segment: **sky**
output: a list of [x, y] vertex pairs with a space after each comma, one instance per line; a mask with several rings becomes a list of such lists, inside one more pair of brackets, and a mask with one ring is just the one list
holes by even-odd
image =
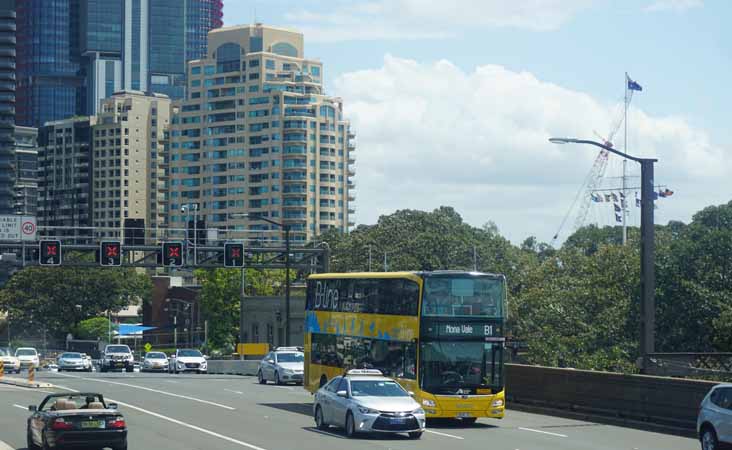
[[[655, 185], [675, 191], [673, 196], [657, 200], [656, 223], [664, 224], [671, 220], [688, 222], [700, 208], [732, 201], [732, 128], [730, 124], [732, 57], [732, 31], [725, 22], [732, 16], [732, 2], [723, 0], [388, 0], [224, 0], [225, 26], [259, 22], [304, 32], [306, 57], [323, 60], [327, 94], [343, 97], [345, 114], [356, 134], [355, 223], [374, 224], [379, 216], [403, 209], [431, 210], [443, 205], [454, 207], [467, 222], [477, 227], [492, 221], [502, 234], [517, 244], [530, 235], [549, 243], [556, 233], [560, 243], [581, 223], [613, 224], [614, 214], [611, 203], [590, 203], [582, 188], [598, 154], [595, 147], [549, 144], [548, 137], [560, 136], [599, 140], [618, 130], [611, 140], [616, 148], [638, 157], [656, 157]], [[610, 189], [620, 185], [621, 159], [611, 155], [597, 187]], [[624, 148], [623, 105], [626, 72], [644, 88], [633, 95], [628, 112], [627, 130], [628, 144]], [[634, 196], [639, 168], [628, 162], [628, 195]], [[630, 201], [628, 223], [638, 225], [639, 212]], [[583, 204], [590, 204], [583, 221], [577, 219]]]

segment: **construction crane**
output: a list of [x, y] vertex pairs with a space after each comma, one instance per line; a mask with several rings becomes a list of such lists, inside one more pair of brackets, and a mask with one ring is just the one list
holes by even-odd
[[[559, 228], [551, 241], [551, 245], [555, 246], [560, 234], [578, 202], [580, 203], [574, 226], [575, 230], [581, 228], [584, 224], [591, 205], [591, 195], [596, 190], [606, 171], [608, 159], [608, 151], [603, 149], [599, 152], [590, 170], [579, 189], [571, 206], [561, 223]], [[613, 147], [612, 140], [622, 125], [624, 118], [622, 107], [619, 107], [615, 115], [617, 118], [612, 123], [610, 132], [606, 138], [600, 135], [597, 131], [593, 131], [595, 135], [599, 137], [604, 144], [609, 147]]]

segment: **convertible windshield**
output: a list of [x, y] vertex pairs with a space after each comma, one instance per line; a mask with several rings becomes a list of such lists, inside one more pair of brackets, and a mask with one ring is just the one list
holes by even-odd
[[30, 349], [18, 349], [16, 352], [16, 356], [36, 356], [37, 354], [36, 350]]
[[382, 397], [404, 397], [409, 395], [400, 385], [393, 381], [383, 380], [355, 380], [351, 382], [351, 392], [353, 397], [375, 396]]
[[423, 303], [423, 316], [455, 317], [503, 317], [503, 301], [505, 297], [505, 283], [502, 278], [484, 277], [428, 277], [425, 283]]
[[304, 362], [304, 355], [301, 353], [278, 353], [277, 358], [278, 362], [283, 363]]
[[422, 384], [424, 389], [434, 393], [441, 393], [443, 389], [454, 390], [458, 388], [476, 388], [481, 386], [502, 387], [502, 347], [491, 343], [475, 342], [466, 342], [426, 342], [421, 345], [421, 358]]
[[202, 354], [197, 350], [181, 350], [177, 353], [179, 357], [202, 357]]

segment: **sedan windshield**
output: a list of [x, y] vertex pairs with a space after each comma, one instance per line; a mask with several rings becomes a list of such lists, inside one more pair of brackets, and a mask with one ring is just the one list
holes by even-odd
[[179, 357], [202, 357], [202, 355], [200, 351], [196, 350], [181, 350], [177, 353]]
[[277, 353], [277, 361], [280, 363], [297, 363], [304, 362], [304, 353]]
[[61, 355], [61, 358], [66, 359], [81, 359], [82, 357], [80, 353], [65, 353]]
[[37, 354], [35, 350], [31, 349], [18, 349], [16, 352], [16, 356], [36, 356]]
[[167, 359], [166, 355], [163, 353], [149, 353], [144, 357], [147, 359]]
[[351, 382], [351, 392], [353, 397], [377, 396], [378, 397], [405, 397], [409, 395], [399, 384], [393, 381], [383, 380], [355, 380]]
[[422, 362], [420, 368], [422, 375], [422, 386], [429, 392], [435, 393], [450, 392], [460, 388], [476, 388], [481, 386], [502, 387], [502, 346], [480, 342], [425, 342], [421, 348], [421, 354]]

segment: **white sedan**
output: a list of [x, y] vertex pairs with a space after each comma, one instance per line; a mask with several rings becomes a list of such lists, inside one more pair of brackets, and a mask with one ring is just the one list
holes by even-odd
[[5, 373], [12, 373], [10, 372], [20, 373], [20, 363], [19, 359], [12, 355], [11, 351], [0, 348], [0, 359], [3, 363]]
[[142, 372], [155, 371], [169, 371], [169, 362], [166, 354], [162, 352], [148, 352], [145, 356], [143, 360], [141, 370]]

